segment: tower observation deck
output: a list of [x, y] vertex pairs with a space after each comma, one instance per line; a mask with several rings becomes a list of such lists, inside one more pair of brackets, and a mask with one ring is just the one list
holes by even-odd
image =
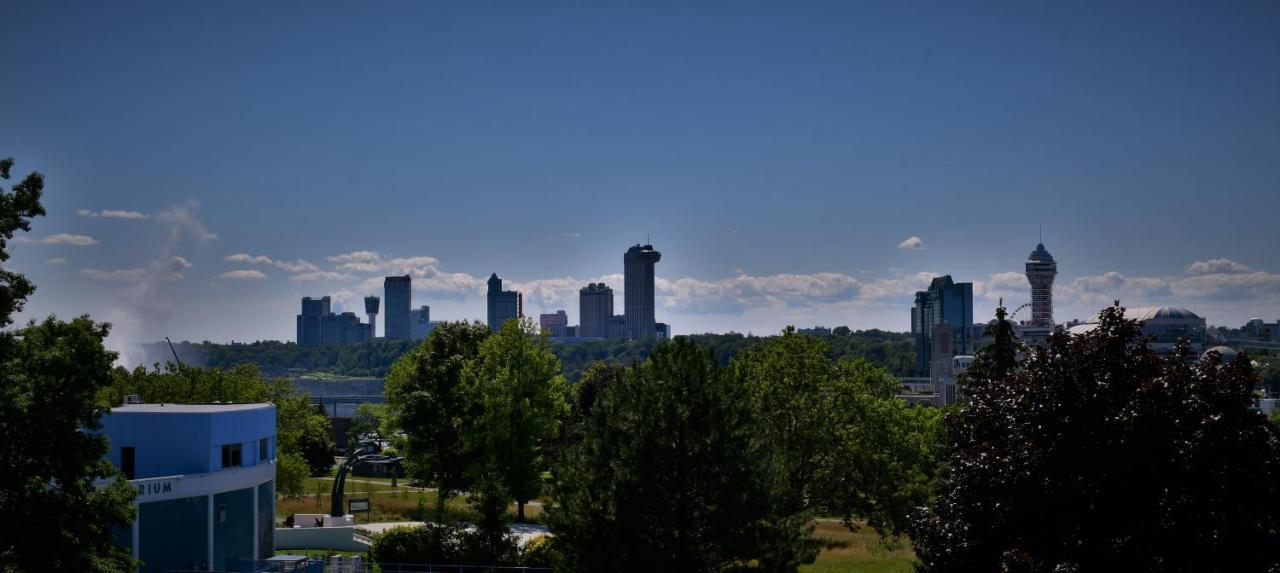
[[1026, 275], [1031, 287], [1031, 304], [1032, 316], [1031, 323], [1038, 326], [1054, 326], [1052, 288], [1057, 272], [1057, 265], [1051, 254], [1046, 250], [1043, 244], [1038, 244], [1026, 262]]

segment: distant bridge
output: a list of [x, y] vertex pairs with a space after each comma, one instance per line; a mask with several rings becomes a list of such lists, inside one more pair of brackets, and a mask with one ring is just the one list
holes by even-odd
[[353, 416], [355, 410], [360, 404], [369, 403], [386, 403], [385, 395], [359, 395], [337, 396], [321, 396], [311, 395], [311, 404], [321, 406], [330, 418], [348, 418]]

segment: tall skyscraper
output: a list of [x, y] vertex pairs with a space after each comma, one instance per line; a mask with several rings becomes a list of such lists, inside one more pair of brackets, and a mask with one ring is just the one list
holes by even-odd
[[655, 250], [652, 245], [642, 245], [636, 244], [624, 254], [624, 312], [627, 336], [632, 339], [650, 338], [656, 336], [655, 321], [655, 280], [654, 267], [661, 257], [661, 253]]
[[364, 301], [366, 312], [368, 318], [369, 334], [370, 339], [376, 338], [376, 320], [379, 313], [380, 299], [376, 296], [366, 296]]
[[411, 293], [411, 278], [408, 274], [403, 276], [389, 276], [384, 278], [384, 292], [386, 304], [384, 323], [384, 336], [388, 339], [407, 339], [411, 338], [410, 321]]
[[578, 336], [585, 337], [598, 337], [603, 338], [609, 336], [608, 321], [614, 314], [614, 299], [612, 289], [604, 283], [592, 283], [579, 290], [580, 321], [579, 325]]
[[520, 292], [510, 291], [503, 291], [502, 286], [502, 280], [494, 272], [488, 280], [487, 301], [487, 316], [488, 324], [492, 331], [497, 332], [510, 319], [522, 317], [522, 298]]
[[1031, 296], [1032, 324], [1037, 326], [1054, 327], [1052, 287], [1057, 273], [1057, 264], [1041, 242], [1030, 255], [1026, 263], [1026, 275], [1031, 287]]
[[297, 315], [297, 345], [302, 346], [317, 346], [321, 344], [321, 319], [331, 314], [331, 300], [329, 296], [319, 298], [303, 297], [301, 303], [301, 314]]
[[932, 364], [933, 335], [935, 326], [945, 323], [949, 325], [952, 331], [952, 342], [953, 352], [960, 354], [972, 354], [973, 350], [972, 326], [973, 320], [972, 283], [954, 283], [950, 275], [935, 277], [927, 291], [918, 291], [915, 296], [915, 304], [912, 310], [912, 333], [916, 336], [917, 366], [921, 373], [928, 373]]

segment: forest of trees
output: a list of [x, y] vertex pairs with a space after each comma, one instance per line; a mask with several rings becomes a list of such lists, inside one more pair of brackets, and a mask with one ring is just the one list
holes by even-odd
[[[265, 341], [232, 344], [180, 342], [173, 345], [180, 359], [189, 364], [220, 368], [253, 364], [271, 375], [292, 372], [321, 372], [354, 377], [386, 377], [395, 361], [418, 344], [405, 340], [380, 340], [355, 344], [303, 348], [291, 342]], [[818, 337], [829, 345], [829, 357], [835, 360], [846, 358], [861, 358], [899, 377], [925, 376], [916, 369], [914, 340], [910, 334], [875, 330], [853, 331], [839, 327], [833, 334]], [[549, 349], [560, 359], [566, 380], [576, 381], [591, 363], [602, 361], [626, 366], [645, 360], [656, 345], [656, 340], [633, 341], [622, 339], [567, 343], [549, 339]], [[740, 352], [773, 337], [729, 333], [688, 336], [702, 347], [710, 349], [721, 365], [726, 365]], [[163, 341], [144, 345], [147, 365], [164, 363], [172, 360], [173, 356], [167, 344]]]

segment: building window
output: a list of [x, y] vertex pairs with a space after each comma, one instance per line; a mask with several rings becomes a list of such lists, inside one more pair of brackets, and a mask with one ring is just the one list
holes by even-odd
[[121, 447], [121, 468], [127, 479], [131, 480], [135, 479], [136, 471], [136, 455], [134, 447]]
[[222, 445], [222, 468], [233, 467], [238, 467], [243, 465], [242, 460], [242, 451], [241, 444], [235, 444]]
[[268, 438], [261, 438], [259, 441], [259, 460], [264, 461], [268, 459], [269, 449], [269, 442]]

